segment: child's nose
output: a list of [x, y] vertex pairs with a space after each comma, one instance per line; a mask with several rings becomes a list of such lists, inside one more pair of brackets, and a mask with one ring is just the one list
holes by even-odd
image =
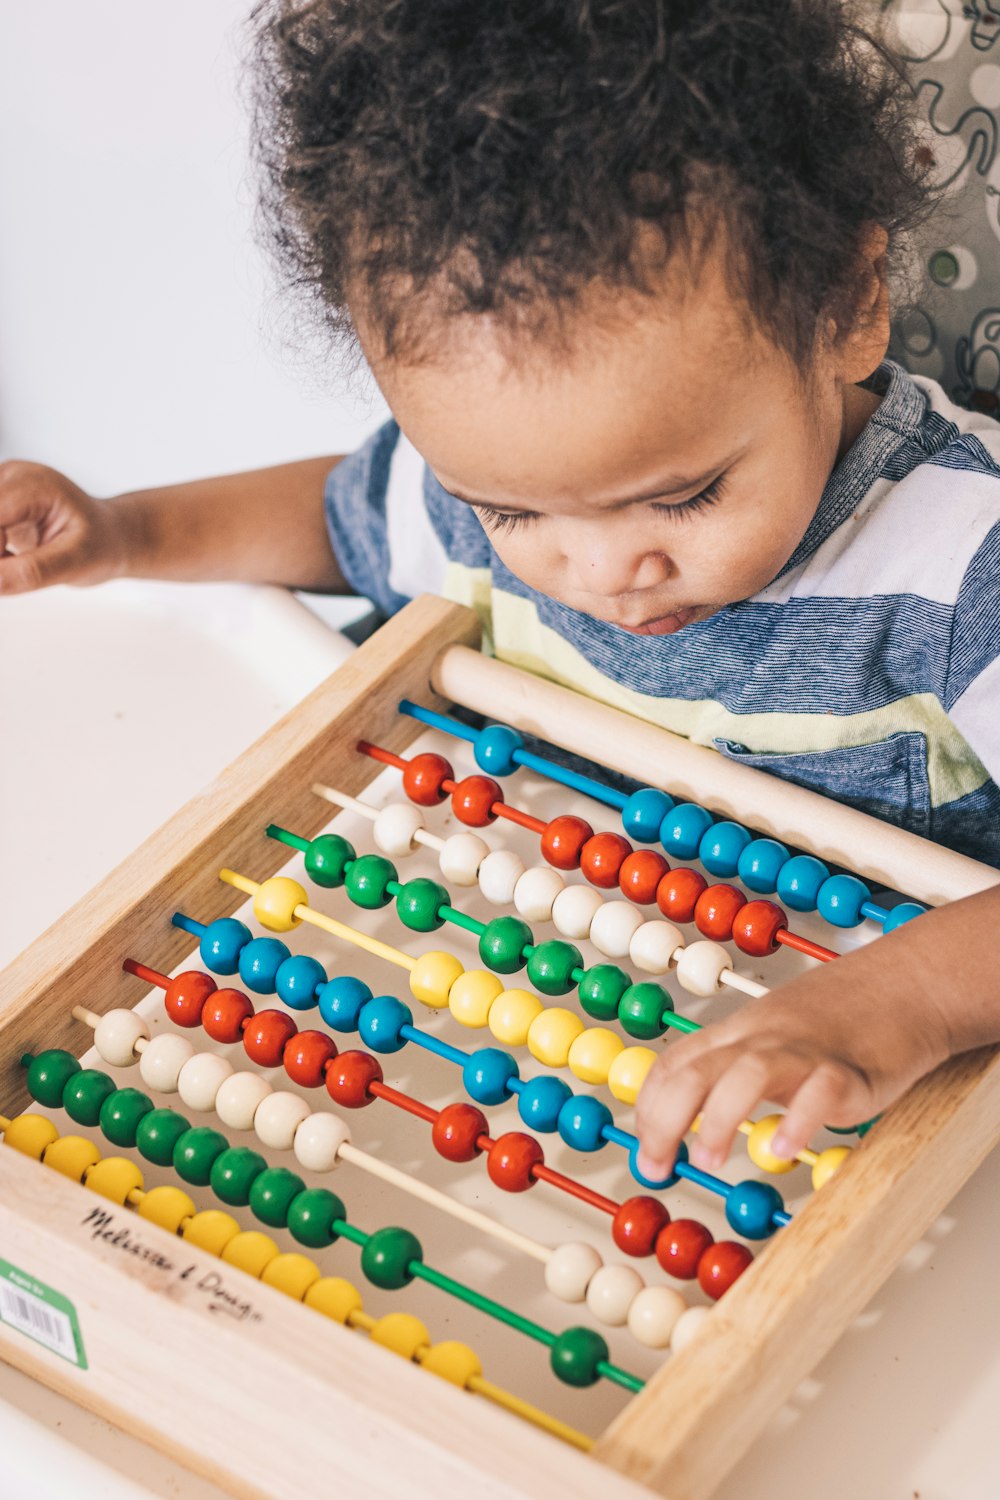
[[623, 545], [606, 533], [601, 537], [594, 537], [578, 542], [570, 555], [577, 586], [585, 592], [603, 596], [615, 596], [660, 585], [669, 580], [673, 571], [671, 561], [661, 552], [646, 552], [633, 546]]

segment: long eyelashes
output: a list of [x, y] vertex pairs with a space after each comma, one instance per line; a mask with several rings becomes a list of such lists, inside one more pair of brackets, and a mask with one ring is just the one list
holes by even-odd
[[[726, 476], [722, 474], [698, 494], [685, 501], [672, 504], [650, 502], [652, 508], [657, 514], [680, 518], [694, 515], [716, 505], [723, 498], [726, 487]], [[494, 534], [511, 534], [538, 521], [541, 517], [540, 513], [528, 511], [506, 512], [484, 505], [476, 505], [474, 508], [488, 530]]]
[[512, 533], [540, 519], [539, 513], [522, 511], [516, 512], [504, 512], [481, 504], [473, 507], [489, 531], [495, 534]]
[[723, 497], [726, 488], [725, 475], [721, 475], [698, 494], [685, 501], [671, 505], [655, 503], [651, 507], [659, 514], [668, 514], [674, 516], [690, 516], [705, 510], [718, 503]]

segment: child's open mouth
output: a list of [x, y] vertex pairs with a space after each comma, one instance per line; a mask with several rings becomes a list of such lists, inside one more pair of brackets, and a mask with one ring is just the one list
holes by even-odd
[[651, 619], [636, 625], [624, 625], [621, 627], [635, 634], [660, 636], [675, 633], [691, 622], [698, 612], [696, 607], [688, 607], [673, 613]]

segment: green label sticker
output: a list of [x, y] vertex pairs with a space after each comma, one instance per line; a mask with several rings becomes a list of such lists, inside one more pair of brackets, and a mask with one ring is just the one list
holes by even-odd
[[39, 1343], [54, 1353], [83, 1369], [88, 1368], [76, 1312], [72, 1304], [65, 1296], [0, 1258], [0, 1321]]

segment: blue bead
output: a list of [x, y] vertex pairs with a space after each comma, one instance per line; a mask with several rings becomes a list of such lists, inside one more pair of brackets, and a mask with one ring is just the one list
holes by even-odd
[[495, 1048], [484, 1048], [473, 1052], [463, 1067], [463, 1084], [469, 1096], [479, 1104], [494, 1105], [504, 1102], [515, 1090], [509, 1087], [509, 1079], [519, 1078], [519, 1068], [514, 1058], [507, 1053]]
[[654, 843], [658, 841], [663, 820], [674, 807], [674, 799], [664, 791], [652, 788], [644, 788], [631, 793], [621, 811], [622, 828], [626, 836], [642, 843]]
[[613, 1124], [613, 1118], [610, 1110], [603, 1102], [590, 1095], [578, 1095], [566, 1101], [559, 1113], [557, 1126], [559, 1135], [567, 1145], [580, 1152], [595, 1152], [607, 1144], [603, 1131], [605, 1127]]
[[504, 777], [513, 774], [519, 764], [514, 758], [514, 752], [523, 748], [524, 739], [516, 730], [504, 725], [491, 725], [480, 731], [474, 743], [474, 758], [481, 769], [491, 775]]
[[357, 1030], [361, 1008], [372, 998], [373, 992], [361, 979], [350, 976], [338, 976], [328, 981], [318, 992], [318, 1001], [321, 1018], [331, 1029], [340, 1033], [352, 1033]]
[[787, 860], [779, 872], [776, 889], [780, 902], [794, 910], [803, 912], [815, 910], [819, 889], [831, 874], [826, 865], [815, 857], [807, 855], [799, 855]]
[[928, 909], [915, 902], [904, 902], [891, 910], [883, 923], [883, 933], [887, 933], [923, 914]]
[[317, 1006], [317, 989], [328, 981], [326, 971], [317, 960], [307, 955], [295, 955], [285, 960], [279, 967], [275, 979], [276, 994], [292, 1010], [306, 1010]]
[[244, 946], [240, 954], [238, 971], [241, 979], [248, 989], [260, 994], [269, 994], [274, 992], [277, 972], [281, 964], [290, 957], [290, 949], [278, 939], [269, 937], [254, 938]]
[[780, 842], [770, 839], [753, 839], [739, 855], [737, 874], [743, 884], [749, 889], [757, 893], [770, 895], [776, 891], [780, 871], [790, 857], [789, 850]]
[[751, 840], [750, 832], [738, 823], [730, 821], [720, 821], [711, 826], [701, 839], [698, 851], [698, 857], [704, 868], [713, 875], [726, 878], [736, 875], [741, 854]]
[[731, 1227], [746, 1238], [756, 1240], [768, 1237], [775, 1232], [774, 1214], [783, 1210], [784, 1204], [781, 1196], [772, 1185], [748, 1180], [731, 1186], [726, 1195], [725, 1202], [726, 1218]]
[[573, 1091], [562, 1079], [542, 1075], [525, 1082], [518, 1096], [517, 1106], [522, 1122], [541, 1133], [552, 1133], [557, 1129], [560, 1111], [565, 1103], [573, 1097]]
[[400, 1035], [401, 1028], [412, 1025], [412, 1013], [409, 1007], [394, 996], [385, 995], [371, 998], [362, 1006], [358, 1020], [358, 1029], [361, 1039], [372, 1051], [383, 1054], [397, 1052], [406, 1045], [406, 1039]]
[[670, 1175], [661, 1181], [652, 1180], [645, 1176], [638, 1167], [638, 1160], [639, 1143], [637, 1139], [629, 1149], [628, 1162], [631, 1175], [642, 1186], [648, 1189], [658, 1190], [673, 1186], [680, 1180], [676, 1167], [678, 1163], [688, 1163], [688, 1150], [684, 1141], [680, 1144], [675, 1161], [674, 1170]]
[[222, 918], [214, 921], [207, 927], [200, 941], [200, 956], [207, 967], [216, 973], [229, 975], [238, 972], [241, 951], [252, 939], [251, 930], [242, 922], [233, 918]]
[[871, 892], [865, 883], [855, 876], [847, 874], [839, 874], [830, 877], [822, 884], [817, 895], [817, 908], [821, 916], [832, 925], [842, 928], [850, 928], [859, 925], [864, 919], [861, 912], [862, 905], [871, 899]]
[[690, 859], [696, 856], [702, 839], [713, 823], [712, 815], [706, 808], [694, 803], [677, 804], [665, 817], [660, 827], [660, 838], [667, 853], [683, 859]]

